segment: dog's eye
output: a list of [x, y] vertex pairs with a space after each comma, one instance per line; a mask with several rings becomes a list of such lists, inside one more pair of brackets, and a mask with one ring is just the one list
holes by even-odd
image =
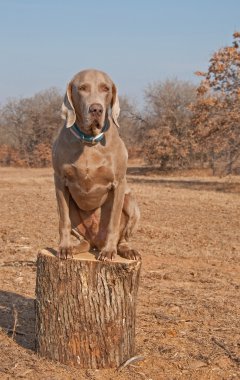
[[88, 86], [86, 85], [80, 85], [79, 87], [78, 85], [78, 90], [81, 91], [87, 91], [88, 90]]
[[105, 86], [104, 84], [100, 86], [100, 90], [103, 92], [109, 92], [110, 88], [106, 85]]

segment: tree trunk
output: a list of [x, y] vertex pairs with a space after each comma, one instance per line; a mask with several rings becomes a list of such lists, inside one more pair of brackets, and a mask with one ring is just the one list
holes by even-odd
[[136, 302], [141, 262], [123, 259], [119, 257], [114, 262], [105, 262], [97, 261], [94, 255], [89, 253], [76, 255], [73, 259], [60, 260], [48, 251], [44, 250], [38, 253], [37, 266], [36, 299], [36, 346], [38, 354], [52, 360], [56, 360], [62, 363], [74, 365], [83, 368], [103, 368], [116, 367], [134, 355]]

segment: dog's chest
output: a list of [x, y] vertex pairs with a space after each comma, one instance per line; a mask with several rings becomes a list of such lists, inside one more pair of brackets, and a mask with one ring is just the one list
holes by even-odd
[[80, 191], [85, 193], [89, 193], [95, 190], [101, 190], [110, 189], [114, 181], [114, 173], [112, 168], [106, 160], [103, 160], [97, 163], [93, 162], [88, 159], [83, 160], [79, 160], [73, 164], [65, 165], [64, 168], [64, 177], [66, 186], [70, 188], [76, 188]]

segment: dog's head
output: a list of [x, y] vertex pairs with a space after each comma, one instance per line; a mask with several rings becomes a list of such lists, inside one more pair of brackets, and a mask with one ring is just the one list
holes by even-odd
[[116, 86], [115, 85], [108, 75], [103, 72], [95, 70], [85, 70], [75, 75], [68, 85], [62, 106], [62, 118], [66, 120], [66, 127], [69, 128], [76, 122], [83, 131], [94, 136], [98, 135], [103, 127], [108, 116], [109, 110], [111, 110], [111, 117], [118, 128], [119, 126], [117, 120], [120, 110]]

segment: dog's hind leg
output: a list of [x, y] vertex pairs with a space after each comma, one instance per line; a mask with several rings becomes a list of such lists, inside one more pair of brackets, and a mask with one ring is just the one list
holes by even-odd
[[[76, 247], [76, 253], [81, 253], [89, 251], [90, 247], [90, 244], [86, 238], [86, 237], [80, 226], [82, 225], [82, 222], [80, 217], [80, 213], [78, 208], [72, 197], [70, 197], [69, 206], [69, 211], [72, 229], [71, 227], [71, 234], [78, 239], [80, 243]], [[74, 251], [73, 249], [73, 253], [74, 255]]]
[[132, 249], [128, 241], [131, 236], [137, 227], [140, 216], [139, 208], [136, 201], [133, 193], [129, 191], [125, 195], [122, 213], [120, 229], [120, 238], [118, 244], [117, 250], [119, 255], [125, 258], [129, 259], [140, 260], [141, 258], [140, 254], [134, 249]]

